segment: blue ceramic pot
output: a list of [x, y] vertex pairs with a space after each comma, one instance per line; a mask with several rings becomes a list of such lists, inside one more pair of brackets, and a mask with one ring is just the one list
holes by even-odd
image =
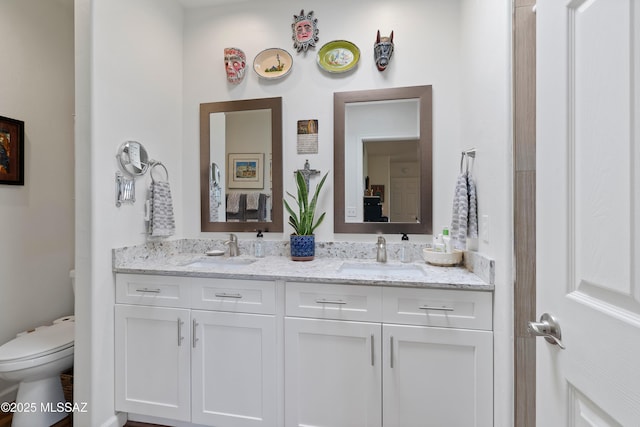
[[315, 251], [315, 235], [290, 235], [290, 249], [291, 259], [295, 261], [309, 261], [314, 259]]

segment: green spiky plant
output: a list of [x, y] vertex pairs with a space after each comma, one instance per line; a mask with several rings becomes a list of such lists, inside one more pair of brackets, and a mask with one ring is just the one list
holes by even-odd
[[315, 222], [315, 212], [317, 204], [317, 200], [321, 189], [328, 175], [328, 171], [324, 176], [317, 186], [310, 202], [309, 199], [309, 191], [302, 173], [299, 170], [296, 174], [297, 197], [287, 191], [287, 194], [294, 200], [298, 207], [297, 212], [293, 210], [291, 206], [287, 201], [283, 199], [285, 207], [289, 214], [289, 224], [293, 227], [295, 235], [313, 235], [315, 230], [322, 222], [326, 213], [322, 213]]

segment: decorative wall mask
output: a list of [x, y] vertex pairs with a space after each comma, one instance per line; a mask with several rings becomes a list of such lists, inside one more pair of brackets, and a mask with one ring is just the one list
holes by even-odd
[[304, 10], [300, 10], [300, 15], [293, 15], [294, 21], [292, 24], [292, 38], [294, 41], [293, 47], [299, 52], [303, 50], [306, 52], [310, 46], [315, 47], [315, 44], [319, 39], [318, 35], [319, 31], [317, 28], [317, 19], [313, 17], [313, 11], [311, 11], [306, 15], [304, 14]]
[[246, 64], [246, 56], [244, 52], [237, 48], [224, 48], [224, 59], [227, 78], [228, 82], [234, 84], [239, 84], [243, 80]]
[[384, 71], [388, 66], [392, 56], [394, 50], [394, 46], [393, 39], [394, 36], [392, 31], [389, 37], [385, 36], [382, 38], [378, 29], [377, 34], [376, 42], [374, 44], [374, 56], [376, 65], [379, 71]]

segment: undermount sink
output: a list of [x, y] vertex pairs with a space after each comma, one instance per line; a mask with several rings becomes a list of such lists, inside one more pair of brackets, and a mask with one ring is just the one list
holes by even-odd
[[196, 268], [201, 267], [222, 266], [239, 267], [250, 265], [256, 261], [255, 259], [246, 258], [224, 257], [209, 257], [207, 258], [203, 258], [192, 262], [185, 265], [187, 267], [192, 267]]
[[418, 265], [412, 264], [395, 264], [373, 263], [345, 262], [339, 267], [338, 271], [347, 273], [360, 275], [368, 277], [377, 276], [393, 276], [405, 278], [422, 278], [426, 276], [425, 270]]

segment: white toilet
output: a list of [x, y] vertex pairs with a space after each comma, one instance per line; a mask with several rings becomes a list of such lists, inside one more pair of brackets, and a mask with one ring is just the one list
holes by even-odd
[[[75, 321], [73, 316], [68, 316], [56, 320], [52, 325], [40, 327], [34, 331], [20, 334], [12, 340], [0, 346], [0, 378], [9, 381], [19, 383], [16, 401], [16, 408], [27, 408], [29, 412], [21, 411], [16, 411], [13, 415], [12, 427], [46, 427], [50, 426], [68, 415], [64, 410], [64, 404], [65, 400], [60, 379], [60, 374], [73, 366]], [[62, 406], [61, 411], [58, 405], [59, 401]]]

